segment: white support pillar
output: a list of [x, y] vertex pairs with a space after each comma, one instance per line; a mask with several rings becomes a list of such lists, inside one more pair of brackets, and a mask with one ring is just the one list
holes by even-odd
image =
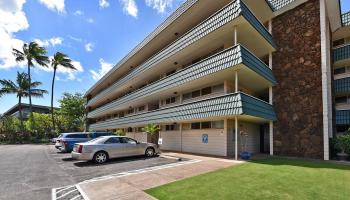
[[238, 120], [236, 116], [235, 119], [235, 160], [238, 160]]
[[237, 37], [238, 33], [237, 35], [237, 26], [234, 26], [234, 46], [238, 44]]
[[272, 33], [272, 20], [271, 18], [268, 22], [268, 30], [271, 35]]
[[273, 121], [270, 121], [269, 124], [269, 136], [270, 150], [270, 155], [272, 156], [274, 154], [273, 147]]
[[180, 144], [180, 152], [184, 151], [182, 149], [183, 144], [182, 146], [182, 136], [183, 128], [183, 124], [181, 124], [183, 123], [179, 124], [180, 138], [181, 139]]
[[235, 71], [235, 93], [239, 92], [238, 91], [238, 71]]

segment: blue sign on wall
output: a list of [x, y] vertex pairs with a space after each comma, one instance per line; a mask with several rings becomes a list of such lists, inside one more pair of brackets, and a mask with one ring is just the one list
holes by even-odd
[[202, 134], [202, 143], [203, 143], [207, 144], [208, 142], [208, 134]]

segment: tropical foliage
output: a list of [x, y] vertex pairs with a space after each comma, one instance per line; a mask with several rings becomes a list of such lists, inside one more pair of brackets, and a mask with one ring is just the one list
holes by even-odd
[[[49, 59], [46, 55], [47, 51], [44, 47], [41, 47], [35, 42], [28, 43], [30, 44], [25, 43], [22, 48], [22, 52], [21, 50], [13, 49], [13, 54], [15, 57], [17, 62], [26, 62], [27, 66], [27, 70], [29, 86], [28, 93], [30, 108], [30, 115], [33, 119], [32, 105], [32, 101], [31, 96], [32, 98], [31, 81], [31, 68], [35, 66], [35, 64], [39, 64], [38, 65], [47, 67], [48, 63], [49, 63]], [[36, 123], [33, 123], [33, 125], [32, 129], [35, 129], [34, 124]]]
[[53, 104], [54, 90], [54, 86], [56, 74], [57, 69], [59, 66], [70, 69], [74, 70], [77, 69], [73, 66], [71, 58], [70, 60], [67, 55], [63, 53], [59, 52], [56, 52], [51, 61], [51, 67], [52, 67], [54, 71], [53, 72], [52, 84], [51, 91], [51, 112], [52, 126], [54, 130], [55, 128], [55, 124], [54, 111]]
[[29, 96], [29, 91], [31, 91], [31, 95], [34, 97], [43, 97], [43, 95], [48, 91], [36, 88], [42, 84], [41, 82], [29, 82], [28, 74], [24, 73], [17, 72], [17, 74], [16, 83], [10, 80], [5, 80], [7, 79], [0, 80], [0, 86], [1, 84], [0, 93], [0, 98], [2, 95], [11, 94], [15, 94], [19, 100], [18, 105], [19, 105], [19, 109], [20, 127], [22, 132], [24, 131], [22, 109], [22, 105], [21, 107], [22, 102], [22, 98], [25, 98]]

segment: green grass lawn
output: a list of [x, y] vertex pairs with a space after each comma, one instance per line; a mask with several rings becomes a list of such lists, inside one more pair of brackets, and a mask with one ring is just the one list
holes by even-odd
[[308, 161], [277, 158], [271, 159], [256, 161], [236, 166], [179, 181], [158, 187], [146, 190], [147, 193], [159, 199], [179, 199], [183, 200], [206, 199], [236, 199], [240, 200], [267, 199], [284, 199], [282, 200], [292, 199], [301, 200], [306, 199], [319, 200], [323, 199], [332, 200], [350, 200], [350, 166], [330, 164], [320, 161]]

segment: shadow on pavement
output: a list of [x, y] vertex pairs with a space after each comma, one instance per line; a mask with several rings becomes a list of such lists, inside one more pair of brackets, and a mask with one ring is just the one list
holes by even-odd
[[124, 163], [136, 161], [152, 159], [157, 157], [159, 156], [156, 156], [152, 158], [147, 157], [143, 156], [133, 156], [135, 157], [131, 157], [119, 158], [111, 159], [105, 163], [103, 164], [97, 164], [92, 161], [81, 161], [74, 163], [75, 166], [80, 167], [87, 167], [103, 165], [107, 165], [120, 163]]

